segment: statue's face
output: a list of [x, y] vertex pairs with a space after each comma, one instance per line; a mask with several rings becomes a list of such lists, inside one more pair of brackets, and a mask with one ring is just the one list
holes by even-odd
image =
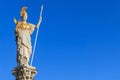
[[23, 16], [22, 17], [22, 21], [26, 21], [27, 20], [27, 16], [25, 15]]

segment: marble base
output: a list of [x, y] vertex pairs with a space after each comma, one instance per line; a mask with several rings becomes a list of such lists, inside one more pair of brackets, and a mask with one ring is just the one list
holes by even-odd
[[28, 65], [23, 65], [15, 67], [12, 71], [12, 73], [16, 78], [16, 80], [34, 80], [34, 77], [37, 73], [37, 69], [35, 67]]

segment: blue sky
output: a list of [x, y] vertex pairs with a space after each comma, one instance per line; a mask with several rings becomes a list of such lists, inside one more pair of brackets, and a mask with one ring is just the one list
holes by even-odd
[[[40, 29], [36, 48], [35, 57], [33, 63], [33, 65], [37, 67], [38, 71], [38, 73], [35, 78], [35, 80], [120, 80], [120, 1], [118, 0], [10, 0], [0, 1], [0, 57], [0, 80], [15, 80], [15, 77], [11, 74], [11, 70], [16, 66], [16, 48], [14, 32], [15, 26], [13, 19], [15, 17], [20, 20], [20, 11], [23, 6], [27, 6], [28, 8], [27, 12], [28, 12], [29, 17], [28, 18], [28, 22], [35, 24], [38, 22], [40, 9], [41, 4], [44, 4], [43, 19]], [[32, 36], [32, 43], [34, 42], [35, 34], [36, 30]]]

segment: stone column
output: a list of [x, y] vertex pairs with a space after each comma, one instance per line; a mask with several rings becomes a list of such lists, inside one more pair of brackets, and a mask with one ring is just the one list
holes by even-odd
[[16, 77], [16, 80], [34, 80], [34, 77], [37, 73], [37, 69], [35, 67], [28, 65], [23, 65], [16, 67], [12, 70], [12, 74]]

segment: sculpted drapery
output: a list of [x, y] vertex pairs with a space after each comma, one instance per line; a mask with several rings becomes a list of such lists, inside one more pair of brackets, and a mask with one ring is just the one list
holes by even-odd
[[17, 50], [17, 61], [19, 65], [26, 64], [28, 63], [30, 56], [32, 52], [31, 39], [31, 35], [34, 30], [35, 26], [33, 26], [28, 23], [18, 22], [16, 28], [15, 32], [16, 36]]

